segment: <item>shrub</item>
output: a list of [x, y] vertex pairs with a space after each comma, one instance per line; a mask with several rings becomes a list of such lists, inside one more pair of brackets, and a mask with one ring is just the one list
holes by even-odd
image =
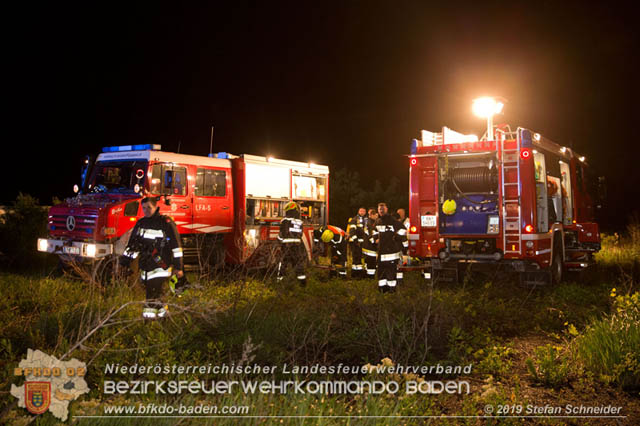
[[612, 291], [613, 303], [613, 312], [607, 317], [593, 322], [587, 329], [584, 334], [576, 339], [577, 351], [586, 368], [591, 371], [605, 383], [615, 383], [627, 389], [635, 389], [640, 388], [640, 292], [632, 295], [617, 295]]
[[483, 373], [490, 374], [496, 377], [506, 377], [510, 371], [513, 363], [510, 358], [514, 354], [511, 348], [507, 346], [501, 346], [495, 345], [493, 346], [478, 350], [474, 355], [476, 359], [480, 360], [477, 366], [478, 370]]
[[535, 360], [527, 357], [526, 362], [527, 369], [533, 377], [535, 382], [539, 383], [545, 386], [556, 387], [563, 385], [567, 382], [569, 367], [568, 361], [560, 355], [560, 347], [547, 344], [536, 349]]
[[47, 210], [38, 204], [38, 200], [28, 195], [20, 193], [12, 205], [0, 220], [0, 251], [4, 256], [5, 262], [9, 265], [23, 268], [28, 266], [32, 267], [35, 262], [42, 262], [46, 255], [36, 252], [37, 238], [46, 236], [47, 230]]

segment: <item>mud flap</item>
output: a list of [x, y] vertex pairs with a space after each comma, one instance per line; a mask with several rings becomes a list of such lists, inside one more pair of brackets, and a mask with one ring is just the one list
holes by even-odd
[[438, 261], [432, 261], [431, 274], [431, 279], [434, 284], [441, 282], [448, 283], [452, 283], [456, 284], [460, 282], [459, 281], [458, 267], [456, 263], [451, 264], [447, 263], [442, 263]]
[[549, 269], [545, 269], [543, 270], [535, 270], [520, 272], [520, 285], [525, 286], [537, 286], [550, 285], [552, 282], [552, 278], [551, 273]]

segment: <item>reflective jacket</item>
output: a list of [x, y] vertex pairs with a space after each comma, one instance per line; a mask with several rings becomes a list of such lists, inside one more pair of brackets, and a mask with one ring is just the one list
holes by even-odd
[[364, 242], [365, 234], [364, 229], [367, 217], [368, 216], [363, 216], [357, 215], [349, 219], [347, 228], [348, 240], [351, 244], [355, 242], [362, 244]]
[[378, 218], [375, 224], [375, 234], [378, 241], [378, 251], [381, 261], [388, 261], [398, 259], [400, 259], [401, 255], [399, 251], [399, 243], [402, 244], [406, 239], [406, 228], [398, 221], [388, 214]]
[[365, 223], [363, 229], [365, 235], [363, 244], [362, 245], [363, 252], [365, 255], [376, 256], [378, 248], [376, 241], [377, 235], [377, 231], [375, 225], [375, 221], [367, 216], [365, 219]]
[[183, 253], [179, 234], [172, 218], [168, 216], [161, 215], [158, 208], [155, 213], [150, 217], [143, 217], [136, 224], [133, 229], [127, 246], [123, 254], [124, 258], [124, 263], [127, 264], [134, 259], [138, 258], [139, 262], [139, 268], [143, 271], [152, 271], [158, 268], [167, 269], [171, 266], [178, 270], [182, 270], [183, 266]]
[[302, 243], [303, 223], [301, 219], [293, 217], [285, 217], [280, 223], [280, 227], [279, 234], [277, 238], [279, 242], [285, 244], [289, 244]]

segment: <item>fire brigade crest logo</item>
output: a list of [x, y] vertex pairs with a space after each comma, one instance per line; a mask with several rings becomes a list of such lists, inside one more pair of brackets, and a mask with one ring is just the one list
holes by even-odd
[[21, 360], [18, 367], [14, 368], [14, 376], [24, 377], [24, 385], [18, 386], [12, 383], [10, 392], [18, 401], [18, 406], [25, 408], [34, 415], [40, 415], [48, 412], [62, 421], [67, 421], [69, 404], [80, 396], [89, 392], [88, 385], [84, 379], [86, 374], [86, 364], [76, 359], [63, 361], [48, 355], [38, 350], [34, 351], [29, 348], [26, 359]]
[[69, 231], [73, 231], [76, 225], [76, 222], [75, 217], [70, 215], [70, 216], [67, 217], [66, 222], [66, 226]]
[[24, 386], [25, 392], [25, 403], [27, 410], [33, 414], [42, 414], [49, 408], [51, 401], [51, 382], [25, 382]]

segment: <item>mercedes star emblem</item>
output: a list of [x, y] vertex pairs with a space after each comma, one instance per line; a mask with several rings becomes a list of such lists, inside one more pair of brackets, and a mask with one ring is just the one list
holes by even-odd
[[66, 222], [66, 226], [69, 231], [73, 231], [75, 227], [76, 223], [74, 216], [68, 216]]

